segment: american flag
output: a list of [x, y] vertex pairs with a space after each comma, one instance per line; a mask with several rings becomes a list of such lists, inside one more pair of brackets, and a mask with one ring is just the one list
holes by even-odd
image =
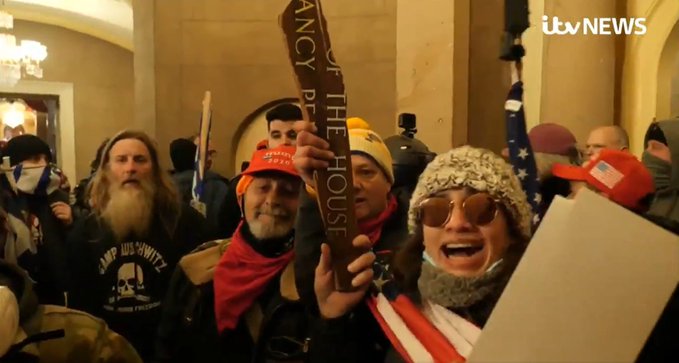
[[464, 363], [469, 355], [474, 344], [480, 333], [479, 328], [448, 310], [425, 301], [427, 308], [421, 308], [417, 306], [405, 295], [401, 293], [393, 279], [388, 262], [391, 251], [377, 252], [377, 259], [373, 266], [374, 273], [373, 288], [367, 300], [368, 306], [395, 349], [406, 362]]
[[612, 189], [623, 179], [624, 175], [619, 171], [615, 168], [606, 162], [601, 159], [590, 171], [590, 175], [610, 189]]
[[534, 156], [527, 133], [523, 103], [523, 81], [518, 81], [512, 85], [507, 97], [505, 104], [506, 130], [507, 139], [510, 161], [516, 174], [520, 180], [522, 187], [526, 194], [533, 213], [533, 229], [535, 230], [538, 226], [545, 209], [542, 203], [542, 197], [540, 193], [540, 183]]
[[211, 129], [211, 93], [207, 91], [203, 100], [203, 110], [200, 121], [199, 145], [197, 146], [194, 162], [194, 172], [192, 184], [192, 195], [191, 206], [205, 216], [206, 214], [206, 208], [202, 199], [204, 184], [205, 169], [207, 160], [209, 137]]

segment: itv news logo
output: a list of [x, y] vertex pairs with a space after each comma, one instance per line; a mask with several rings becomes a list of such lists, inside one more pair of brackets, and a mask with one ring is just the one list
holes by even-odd
[[590, 34], [595, 35], [641, 35], [646, 34], [647, 28], [645, 24], [646, 18], [585, 18], [577, 22], [561, 22], [557, 16], [551, 18], [551, 25], [549, 16], [543, 14], [542, 21], [542, 30], [544, 34], [551, 35], [575, 35], [579, 33], [586, 35]]

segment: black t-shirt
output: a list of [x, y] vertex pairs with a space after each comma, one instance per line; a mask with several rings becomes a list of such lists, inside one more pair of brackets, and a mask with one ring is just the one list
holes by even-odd
[[131, 236], [120, 243], [116, 241], [111, 230], [98, 217], [91, 215], [76, 225], [73, 229], [69, 243], [69, 264], [72, 282], [69, 294], [69, 306], [87, 312], [104, 319], [113, 330], [127, 338], [134, 346], [143, 358], [149, 358], [153, 351], [153, 343], [159, 321], [162, 301], [165, 296], [172, 273], [180, 258], [205, 241], [205, 220], [199, 213], [187, 206], [183, 206], [177, 228], [171, 236], [165, 230], [159, 220], [155, 219], [148, 235], [143, 237]]

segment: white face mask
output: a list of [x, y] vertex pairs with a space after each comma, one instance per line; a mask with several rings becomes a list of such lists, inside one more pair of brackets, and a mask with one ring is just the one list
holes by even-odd
[[7, 352], [14, 343], [19, 325], [19, 308], [17, 300], [13, 292], [5, 286], [0, 286], [0, 358], [7, 353]]
[[38, 195], [48, 195], [58, 189], [61, 183], [61, 177], [53, 170], [51, 166], [33, 167], [24, 167], [20, 164], [19, 164], [6, 173], [8, 179], [10, 179], [10, 183], [15, 185], [17, 190], [27, 194]]

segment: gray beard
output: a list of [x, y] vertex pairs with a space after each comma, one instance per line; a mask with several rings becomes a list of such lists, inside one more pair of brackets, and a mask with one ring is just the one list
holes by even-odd
[[496, 265], [491, 271], [487, 272], [480, 276], [469, 278], [455, 276], [425, 261], [422, 262], [421, 272], [418, 282], [419, 291], [422, 298], [433, 302], [446, 308], [453, 309], [468, 308], [480, 302], [499, 297], [509, 277], [507, 262], [503, 260]]

